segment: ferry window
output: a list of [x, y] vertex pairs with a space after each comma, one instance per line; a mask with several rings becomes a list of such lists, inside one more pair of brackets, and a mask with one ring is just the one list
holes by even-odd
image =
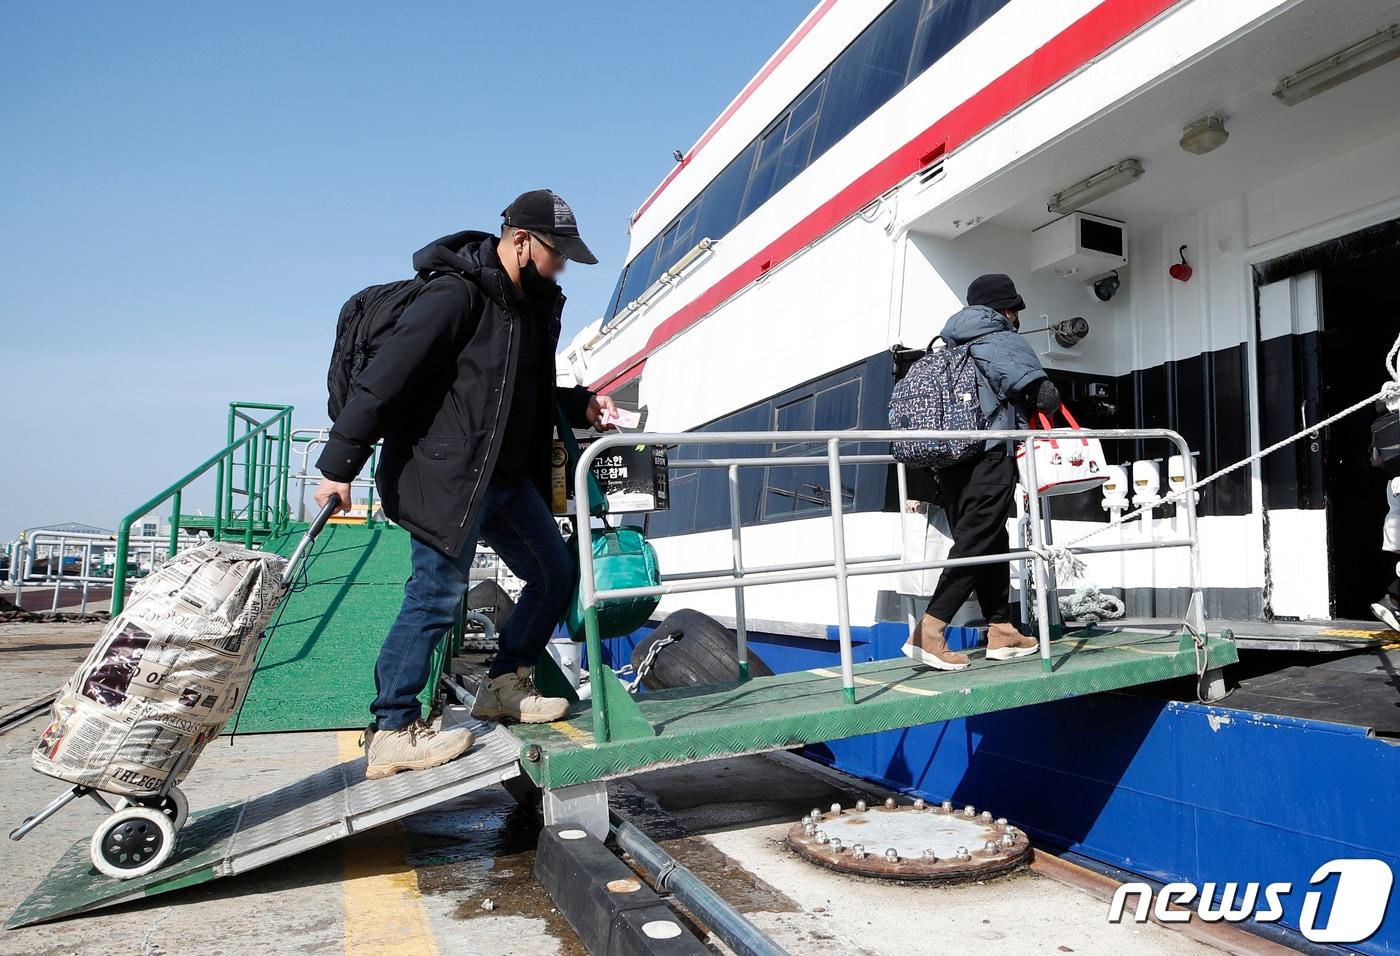
[[[812, 396], [808, 396], [775, 408], [774, 431], [795, 431], [812, 430], [814, 422], [814, 400]], [[774, 444], [774, 452], [805, 447], [800, 443], [779, 443]]]
[[698, 238], [721, 239], [737, 224], [745, 187], [752, 168], [756, 145], [752, 143], [721, 172], [704, 191], [696, 232]]
[[652, 269], [649, 285], [674, 264], [693, 247], [696, 221], [699, 215], [700, 199], [693, 201], [671, 226], [663, 232]]
[[757, 208], [805, 168], [809, 160], [817, 115], [825, 85], [825, 75], [813, 83], [759, 141], [759, 151], [740, 215], [741, 219]]
[[860, 390], [860, 379], [854, 379], [824, 390], [817, 394], [815, 401], [814, 416], [814, 428], [819, 431], [852, 429], [858, 426]]
[[622, 308], [635, 299], [650, 286], [652, 281], [651, 273], [660, 239], [660, 236], [650, 242], [629, 264], [618, 301], [618, 308]]
[[609, 301], [609, 305], [604, 312], [606, 316], [611, 317], [616, 314], [620, 306], [618, 300], [622, 290], [627, 272], [626, 266], [621, 271]]
[[828, 92], [822, 106], [820, 123], [811, 156], [819, 156], [898, 92], [903, 86], [920, 12], [925, 0], [898, 0], [866, 29], [835, 61], [831, 67]]
[[1008, 0], [925, 0], [915, 38], [908, 76], [911, 80], [932, 65], [1002, 7]]

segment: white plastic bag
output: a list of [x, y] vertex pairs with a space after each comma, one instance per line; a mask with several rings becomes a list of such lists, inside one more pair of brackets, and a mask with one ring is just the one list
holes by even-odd
[[[1035, 467], [1038, 492], [1041, 496], [1057, 496], [1099, 489], [1108, 478], [1107, 466], [1100, 441], [1092, 438], [1058, 439], [1037, 438], [1020, 444], [1017, 453], [1017, 462], [1022, 488], [1029, 488], [1025, 456], [1029, 445], [1035, 457]], [[1036, 412], [1035, 426], [1046, 430], [1053, 427], [1050, 418], [1043, 413]], [[1080, 427], [1066, 407], [1061, 404], [1060, 411], [1071, 428], [1076, 429]]]
[[[951, 530], [944, 511], [940, 508], [920, 502], [917, 509], [901, 516], [902, 532], [901, 563], [913, 563], [946, 559], [953, 543]], [[902, 595], [926, 598], [934, 593], [942, 569], [934, 569], [902, 571], [897, 575], [896, 592]]]

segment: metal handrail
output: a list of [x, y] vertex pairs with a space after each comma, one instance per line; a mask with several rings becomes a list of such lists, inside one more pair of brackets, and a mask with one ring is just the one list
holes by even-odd
[[[733, 564], [707, 578], [675, 574], [656, 586], [598, 590], [594, 579], [591, 520], [578, 520], [581, 601], [591, 680], [596, 688], [606, 679], [597, 614], [597, 604], [607, 600], [715, 590], [735, 591], [737, 652], [740, 680], [749, 678], [744, 599], [746, 587], [830, 579], [837, 581], [837, 605], [843, 697], [849, 705], [856, 704], [848, 586], [850, 576], [1013, 562], [1030, 562], [1037, 572], [1036, 615], [1043, 674], [1051, 671], [1050, 650], [1051, 630], [1047, 592], [1055, 586], [1048, 561], [1038, 493], [1026, 495], [1030, 547], [1002, 554], [915, 562], [846, 559], [843, 495], [832, 495], [827, 503], [832, 521], [833, 556], [829, 566], [790, 570], [746, 569], [743, 562], [738, 471], [739, 467], [784, 465], [790, 462], [780, 457], [705, 459], [707, 467], [727, 467]], [[609, 433], [594, 439], [583, 451], [575, 467], [574, 488], [585, 487], [593, 460], [610, 448], [622, 445], [783, 444], [822, 443], [827, 453], [811, 463], [826, 461], [831, 488], [840, 487], [840, 468], [852, 459], [894, 461], [893, 456], [840, 456], [841, 443], [940, 440], [994, 440], [1027, 441], [1034, 439], [1167, 440], [1175, 445], [1188, 469], [1194, 467], [1190, 450], [1183, 436], [1171, 429], [1032, 429], [963, 431], [911, 430], [867, 430], [772, 432]], [[1191, 597], [1185, 617], [1187, 626], [1199, 633], [1205, 627], [1195, 495], [1186, 495], [1181, 505], [1186, 515], [1186, 535], [1163, 541], [1074, 546], [1070, 550], [1079, 555], [1182, 546], [1190, 550], [1189, 579]], [[599, 744], [613, 739], [606, 694], [594, 694], [593, 733]], [[1027, 487], [1038, 488], [1035, 454], [1025, 455]], [[901, 497], [906, 493], [902, 467], [899, 480]], [[1187, 471], [1187, 487], [1194, 485], [1194, 471]]]
[[[111, 572], [92, 571], [94, 552], [114, 547], [115, 534], [106, 532], [81, 532], [26, 529], [15, 542], [9, 575], [16, 606], [23, 607], [23, 590], [27, 587], [36, 588], [53, 587], [49, 611], [57, 612], [62, 589], [81, 589], [79, 613], [86, 613], [91, 587], [109, 587], [114, 582], [115, 564]], [[139, 571], [143, 556], [154, 566], [159, 559], [158, 555], [168, 552], [168, 538], [164, 535], [136, 535], [129, 538], [129, 547], [134, 553]], [[78, 557], [79, 569], [71, 574], [64, 570], [65, 557]], [[180, 535], [180, 546], [192, 546], [198, 539], [192, 535]], [[48, 559], [42, 572], [36, 566], [41, 558]]]
[[[297, 480], [297, 520], [305, 520], [305, 505], [307, 482], [313, 478], [319, 479], [319, 472], [313, 471], [309, 458], [316, 448], [328, 442], [332, 431], [330, 427], [314, 428], [297, 428], [292, 431], [290, 441], [293, 446], [301, 446], [298, 450], [301, 457], [301, 466], [299, 471], [289, 474], [289, 480]], [[378, 442], [370, 447], [369, 469], [363, 478], [357, 477], [349, 483], [352, 489], [367, 488], [366, 523], [372, 525], [375, 501], [377, 462], [383, 443]]]
[[[229, 407], [226, 445], [185, 475], [128, 513], [118, 524], [111, 613], [115, 617], [124, 607], [127, 578], [126, 564], [133, 524], [169, 500], [172, 504], [169, 553], [172, 557], [178, 548], [183, 490], [213, 469], [216, 474], [214, 539], [222, 539], [230, 529], [237, 513], [233, 508], [235, 455], [243, 449], [243, 487], [236, 490], [247, 497], [243, 511], [243, 539], [247, 547], [253, 546], [255, 526], [271, 534], [284, 529], [289, 518], [286, 500], [292, 406], [249, 402], [232, 402]], [[259, 422], [248, 410], [270, 411], [274, 414]], [[235, 437], [239, 421], [244, 425], [243, 435]]]

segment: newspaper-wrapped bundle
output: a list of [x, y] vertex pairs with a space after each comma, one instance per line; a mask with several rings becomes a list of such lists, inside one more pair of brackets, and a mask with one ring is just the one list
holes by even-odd
[[280, 578], [286, 559], [218, 541], [185, 551], [166, 562], [134, 588], [122, 613], [110, 621], [87, 659], [60, 691], [47, 728], [33, 751], [33, 768], [51, 777], [117, 794], [149, 795], [159, 790], [175, 768], [180, 755], [188, 753], [176, 782], [184, 777], [202, 750], [236, 711], [251, 680], [263, 632], [283, 593]]

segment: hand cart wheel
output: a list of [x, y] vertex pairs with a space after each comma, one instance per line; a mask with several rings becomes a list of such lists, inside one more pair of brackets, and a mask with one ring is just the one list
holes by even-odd
[[189, 816], [189, 806], [188, 799], [178, 787], [171, 787], [164, 797], [125, 797], [118, 803], [117, 810], [131, 806], [146, 807], [157, 810], [169, 818], [174, 829], [177, 833], [183, 826]]
[[173, 853], [175, 846], [175, 830], [170, 817], [158, 810], [150, 807], [134, 806], [120, 809], [101, 823], [94, 832], [90, 847], [90, 856], [95, 867], [103, 874], [116, 879], [128, 879], [144, 875], [163, 865]]

